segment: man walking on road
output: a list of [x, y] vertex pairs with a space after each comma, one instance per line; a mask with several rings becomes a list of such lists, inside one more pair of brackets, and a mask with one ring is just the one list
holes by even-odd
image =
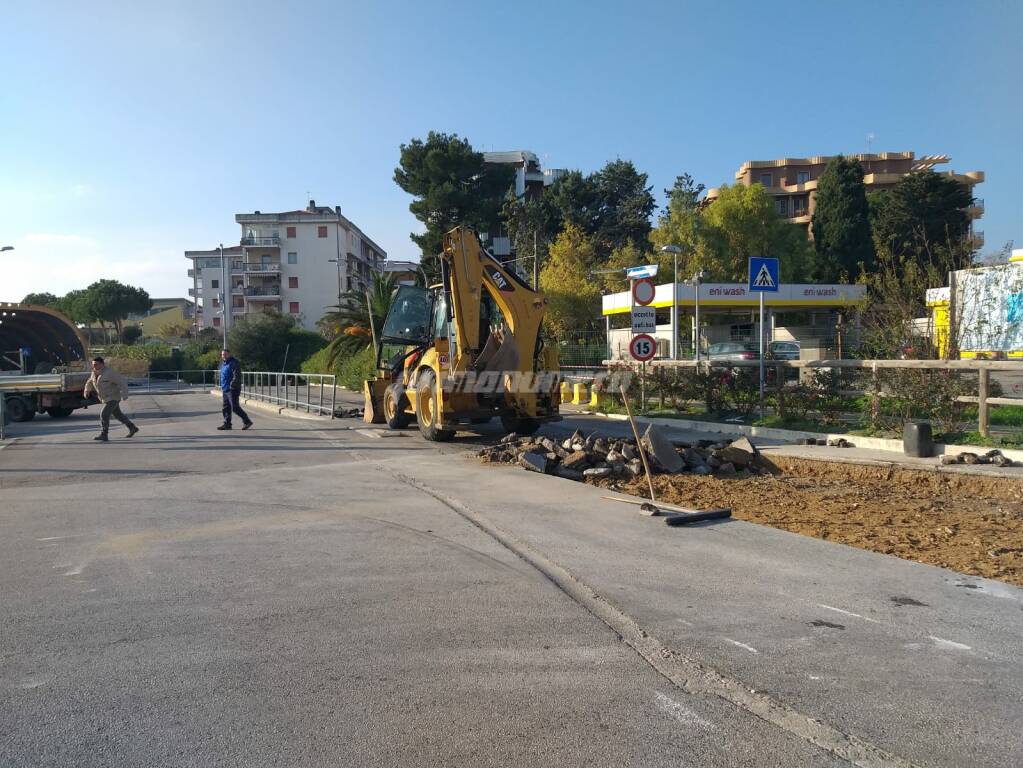
[[93, 439], [104, 442], [108, 441], [108, 433], [111, 415], [128, 428], [128, 438], [133, 437], [139, 430], [137, 426], [121, 412], [119, 405], [120, 401], [126, 399], [128, 394], [127, 382], [120, 374], [105, 365], [103, 357], [95, 357], [92, 362], [92, 373], [84, 388], [83, 395], [87, 400], [94, 392], [103, 404], [103, 408], [101, 412], [101, 433]]
[[243, 423], [242, 430], [247, 430], [253, 425], [252, 421], [241, 407], [239, 402], [242, 383], [242, 374], [240, 364], [231, 354], [229, 350], [225, 349], [222, 352], [222, 364], [220, 368], [220, 386], [223, 397], [223, 424], [216, 429], [221, 430], [232, 430], [232, 412], [240, 417]]

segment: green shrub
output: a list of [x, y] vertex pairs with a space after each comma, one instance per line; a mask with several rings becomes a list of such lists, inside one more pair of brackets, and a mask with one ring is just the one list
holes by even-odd
[[337, 367], [337, 382], [349, 389], [355, 391], [362, 391], [364, 381], [374, 377], [376, 372], [376, 354], [374, 348], [366, 348], [349, 357], [339, 360]]
[[323, 348], [303, 361], [300, 369], [302, 373], [321, 374], [332, 374], [337, 376], [337, 383], [353, 391], [362, 391], [363, 383], [366, 379], [374, 377], [376, 373], [376, 351], [371, 347], [367, 347], [353, 354], [338, 357], [333, 366], [328, 366], [329, 349]]
[[300, 370], [302, 373], [323, 374], [337, 374], [337, 366], [332, 366], [328, 365], [330, 350], [324, 347], [310, 356], [301, 363]]
[[142, 337], [143, 333], [141, 327], [130, 325], [123, 328], [121, 335], [121, 340], [124, 344], [129, 346], [133, 345], [138, 339]]
[[293, 317], [275, 312], [266, 312], [240, 318], [230, 330], [228, 336], [228, 346], [247, 371], [280, 371], [299, 372], [301, 363], [328, 343], [321, 335], [297, 328]]

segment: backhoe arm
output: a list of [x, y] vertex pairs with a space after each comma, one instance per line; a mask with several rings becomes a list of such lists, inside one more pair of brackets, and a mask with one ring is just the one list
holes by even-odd
[[537, 341], [547, 302], [543, 294], [534, 290], [485, 251], [473, 230], [457, 227], [445, 235], [443, 255], [448, 278], [448, 285], [455, 320], [456, 338], [460, 360], [455, 367], [459, 370], [466, 370], [474, 363], [487, 339], [480, 337], [480, 304], [484, 288], [500, 309], [507, 327], [505, 344], [514, 344], [517, 352], [516, 370], [524, 372], [532, 371]]

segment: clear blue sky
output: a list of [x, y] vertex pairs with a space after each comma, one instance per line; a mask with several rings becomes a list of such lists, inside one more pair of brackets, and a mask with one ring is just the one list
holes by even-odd
[[874, 150], [950, 154], [956, 171], [984, 170], [988, 180], [976, 189], [988, 207], [978, 227], [986, 232], [988, 251], [1013, 238], [1023, 247], [1023, 97], [1023, 2], [778, 3], [442, 2], [108, 2], [8, 3], [0, 52], [0, 244], [17, 248], [1, 256], [0, 299], [20, 299], [29, 289], [62, 292], [106, 276], [143, 286], [155, 296], [186, 294], [184, 250], [237, 240], [236, 212], [301, 208], [308, 192], [319, 204], [340, 205], [345, 213], [395, 258], [416, 258], [407, 196], [391, 181], [400, 145], [433, 129], [460, 133], [480, 149], [532, 149], [546, 166], [595, 170], [614, 157], [632, 159], [659, 192], [684, 170], [711, 187], [730, 181], [742, 160], [866, 151], [866, 134], [875, 133]]

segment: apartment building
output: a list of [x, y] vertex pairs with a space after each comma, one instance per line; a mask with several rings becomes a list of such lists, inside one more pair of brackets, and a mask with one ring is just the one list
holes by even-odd
[[[535, 153], [525, 150], [483, 153], [484, 164], [510, 166], [514, 171], [514, 194], [521, 199], [535, 200], [542, 195], [545, 188], [553, 184], [555, 180], [566, 173], [566, 169], [541, 169], [540, 161]], [[490, 232], [480, 234], [490, 250], [497, 257], [509, 256], [513, 248], [507, 232], [501, 227]]]
[[[815, 209], [818, 179], [834, 156], [815, 156], [806, 158], [784, 158], [773, 160], [745, 161], [735, 173], [735, 183], [749, 186], [759, 182], [773, 197], [779, 214], [794, 224], [801, 225], [807, 229], [808, 237], [812, 237], [810, 225]], [[868, 191], [893, 187], [901, 178], [913, 172], [928, 170], [950, 162], [949, 155], [927, 155], [917, 158], [912, 151], [853, 155], [848, 157], [859, 161], [864, 171], [864, 183]], [[984, 182], [985, 173], [981, 171], [972, 171], [961, 174], [951, 171], [937, 171], [967, 186], [972, 195], [975, 185]], [[967, 212], [975, 220], [983, 216], [984, 200], [975, 199], [974, 205]], [[705, 201], [711, 202], [718, 197], [719, 189], [712, 188], [707, 191]], [[974, 231], [975, 247], [983, 246], [983, 233]]]
[[317, 321], [348, 291], [368, 287], [373, 274], [381, 271], [387, 254], [340, 212], [340, 207], [323, 207], [310, 200], [306, 209], [274, 213], [253, 212], [235, 215], [235, 221], [241, 228], [239, 244], [223, 248], [223, 265], [220, 248], [186, 251], [184, 255], [193, 262], [188, 274], [194, 281], [189, 293], [196, 301], [195, 324], [197, 328], [229, 328], [232, 321], [256, 312], [275, 311], [294, 316], [301, 327], [315, 332]]

